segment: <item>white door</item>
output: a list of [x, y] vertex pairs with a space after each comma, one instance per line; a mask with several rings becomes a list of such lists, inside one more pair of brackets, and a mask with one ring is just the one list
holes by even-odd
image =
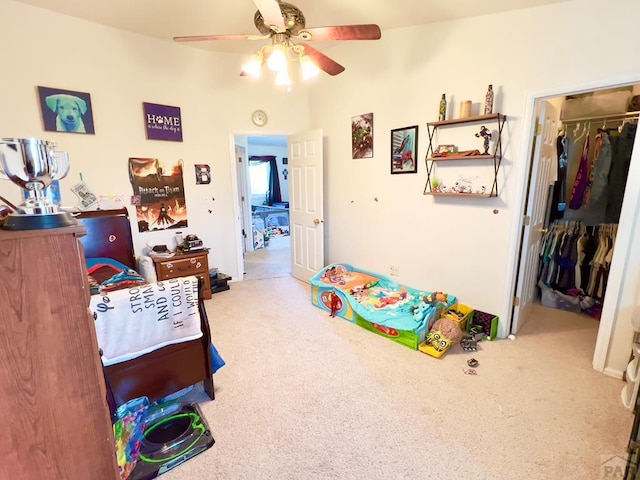
[[247, 154], [244, 146], [235, 145], [235, 155], [237, 171], [239, 204], [241, 219], [241, 223], [243, 247], [243, 257], [246, 252], [253, 251], [253, 241], [251, 215], [250, 194], [248, 190], [247, 169]]
[[289, 176], [291, 255], [292, 260], [291, 271], [293, 277], [306, 282], [320, 269], [324, 266], [324, 228], [323, 205], [323, 159], [322, 130], [314, 130], [289, 136]]
[[530, 316], [535, 293], [539, 261], [539, 256], [549, 190], [551, 168], [555, 166], [554, 160], [557, 155], [556, 144], [559, 121], [559, 111], [548, 102], [542, 101], [536, 128], [535, 145], [533, 155], [528, 197], [525, 209], [526, 218], [522, 240], [516, 290], [516, 295], [517, 300], [513, 312], [511, 333], [515, 334], [523, 326]]

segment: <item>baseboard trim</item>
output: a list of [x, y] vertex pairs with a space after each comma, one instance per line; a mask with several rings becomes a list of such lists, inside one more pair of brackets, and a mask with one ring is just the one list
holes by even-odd
[[623, 378], [623, 371], [615, 369], [609, 367], [604, 369], [603, 373], [609, 376], [621, 379]]

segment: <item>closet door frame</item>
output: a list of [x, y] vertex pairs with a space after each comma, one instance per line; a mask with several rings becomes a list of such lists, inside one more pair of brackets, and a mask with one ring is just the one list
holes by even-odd
[[[608, 278], [607, 290], [604, 303], [592, 363], [594, 369], [612, 376], [620, 378], [628, 361], [633, 333], [631, 322], [633, 315], [640, 315], [640, 311], [636, 305], [640, 305], [640, 135], [636, 135], [619, 223], [614, 253]], [[525, 93], [525, 111], [523, 117], [523, 133], [520, 151], [527, 152], [528, 163], [520, 172], [518, 195], [515, 203], [509, 252], [512, 259], [507, 276], [504, 311], [513, 312], [514, 304], [514, 294], [518, 273], [516, 267], [520, 258], [524, 217], [524, 209], [527, 199], [526, 195], [528, 187], [536, 120], [536, 109], [539, 101], [605, 89], [640, 84], [640, 74], [636, 74], [593, 83], [583, 84], [529, 92]], [[511, 328], [514, 314], [511, 314], [508, 322], [504, 322], [500, 335], [506, 337]]]

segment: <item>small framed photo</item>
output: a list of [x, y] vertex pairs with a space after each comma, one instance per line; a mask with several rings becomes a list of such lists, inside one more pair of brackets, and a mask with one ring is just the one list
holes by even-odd
[[89, 93], [80, 92], [41, 86], [37, 86], [45, 132], [46, 131], [51, 131], [88, 134], [95, 134], [92, 107]]
[[406, 127], [391, 130], [391, 174], [410, 173], [417, 173], [418, 131], [418, 125], [414, 126]]
[[351, 121], [352, 135], [352, 159], [373, 158], [373, 112], [352, 117]]
[[446, 154], [457, 153], [458, 150], [456, 146], [451, 144], [446, 144], [442, 145], [438, 145], [435, 151], [433, 152], [436, 154]]
[[288, 163], [288, 157], [283, 157], [282, 159], [282, 163], [283, 165], [287, 165]]

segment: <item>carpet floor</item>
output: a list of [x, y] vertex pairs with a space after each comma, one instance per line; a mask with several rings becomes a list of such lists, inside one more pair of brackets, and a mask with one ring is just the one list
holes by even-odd
[[[392, 342], [311, 305], [309, 286], [288, 276], [231, 283], [231, 289], [215, 295], [206, 302], [214, 342], [227, 364], [214, 375], [216, 400], [210, 402], [198, 388], [190, 395], [199, 400], [217, 444], [162, 477], [170, 480], [426, 479], [582, 480], [603, 478], [602, 463], [616, 456], [624, 457], [633, 417], [619, 401], [623, 382], [594, 371], [591, 364], [597, 329], [596, 320], [538, 306], [517, 339], [480, 343], [478, 352], [466, 353], [457, 345], [439, 360]], [[470, 357], [478, 359], [477, 376], [463, 374]]]
[[269, 239], [268, 243], [265, 247], [245, 254], [245, 269], [244, 280], [252, 280], [273, 278], [287, 276], [291, 276], [291, 253], [290, 249], [291, 237], [287, 235], [279, 235]]

